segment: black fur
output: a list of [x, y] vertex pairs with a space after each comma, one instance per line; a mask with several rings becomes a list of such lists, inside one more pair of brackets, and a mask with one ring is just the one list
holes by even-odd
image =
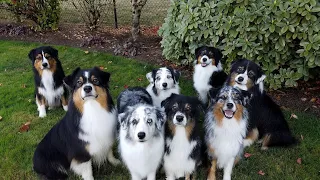
[[[82, 115], [77, 109], [72, 98], [69, 102], [69, 108], [65, 116], [55, 125], [51, 129], [45, 136], [38, 145], [34, 153], [33, 160], [33, 168], [35, 172], [47, 179], [66, 179], [68, 176], [67, 171], [69, 170], [72, 159], [75, 159], [79, 162], [85, 162], [90, 160], [91, 156], [88, 152], [85, 147], [87, 143], [78, 138], [80, 132], [83, 132], [79, 126]], [[106, 89], [108, 101], [107, 100], [108, 108], [111, 112], [114, 108], [114, 105], [108, 89], [107, 90], [110, 75], [109, 73], [100, 71], [98, 67], [93, 69], [89, 69], [90, 73], [95, 75], [98, 79], [101, 84], [98, 85]], [[78, 67], [70, 76], [65, 77], [65, 83], [71, 88], [73, 93], [78, 87], [77, 84], [77, 78], [82, 74], [84, 70], [80, 70]]]
[[[261, 92], [257, 83], [251, 88], [246, 91], [252, 94], [249, 106], [249, 131], [254, 128], [257, 128], [259, 132], [259, 139], [266, 135], [270, 134], [270, 140], [268, 146], [287, 146], [297, 143], [296, 139], [292, 136], [287, 122], [280, 108], [264, 90]], [[236, 72], [241, 73], [242, 72], [237, 72], [238, 66], [243, 66], [247, 68], [248, 72], [253, 71], [255, 75], [249, 78], [255, 83], [260, 77], [264, 75], [262, 70], [260, 66], [253, 62], [246, 59], [240, 59], [233, 62], [227, 82], [230, 86], [231, 80], [231, 74]]]

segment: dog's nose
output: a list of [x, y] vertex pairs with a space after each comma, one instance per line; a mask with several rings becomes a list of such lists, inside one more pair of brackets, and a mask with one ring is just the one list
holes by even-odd
[[90, 93], [92, 91], [92, 87], [90, 86], [86, 86], [83, 88], [86, 93]]
[[144, 139], [146, 134], [144, 133], [146, 132], [139, 132], [138, 135], [139, 140], [140, 139]]
[[48, 65], [48, 63], [43, 63], [42, 65], [43, 67], [47, 67]]
[[239, 78], [238, 76], [238, 81], [241, 82], [245, 79], [241, 76]]
[[179, 115], [178, 116], [177, 114], [176, 119], [178, 122], [182, 122], [184, 118], [183, 116]]
[[232, 109], [233, 108], [233, 104], [231, 103], [227, 103], [227, 105], [228, 109]]
[[202, 61], [205, 62], [207, 61], [207, 58], [203, 58]]
[[167, 87], [167, 83], [163, 83], [162, 85], [163, 87]]

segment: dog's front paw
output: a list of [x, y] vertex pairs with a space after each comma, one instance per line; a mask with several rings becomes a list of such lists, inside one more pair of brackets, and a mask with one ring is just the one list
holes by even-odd
[[247, 147], [253, 144], [253, 140], [249, 139], [244, 139], [243, 142], [243, 146], [246, 147]]
[[63, 105], [63, 109], [66, 111], [68, 111], [68, 105]]
[[39, 116], [41, 118], [47, 117], [46, 116], [46, 112], [44, 111], [40, 111]]

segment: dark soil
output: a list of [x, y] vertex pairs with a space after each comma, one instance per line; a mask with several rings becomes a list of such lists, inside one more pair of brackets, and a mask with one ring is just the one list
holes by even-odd
[[[28, 26], [19, 24], [10, 24], [7, 22], [0, 22], [0, 39], [45, 43], [59, 45], [64, 45], [83, 48], [85, 50], [95, 50], [133, 58], [148, 63], [163, 66], [170, 66], [182, 71], [184, 76], [190, 80], [192, 76], [192, 67], [188, 66], [180, 66], [173, 64], [165, 59], [162, 55], [162, 50], [160, 46], [161, 37], [156, 34], [159, 27], [142, 27], [141, 30], [142, 34], [138, 42], [132, 43], [130, 40], [130, 27], [124, 27], [117, 29], [107, 27], [101, 28], [93, 32], [86, 29], [84, 25], [66, 24], [62, 24], [57, 31], [36, 32]], [[309, 112], [320, 117], [320, 81], [312, 81], [308, 82], [300, 82], [298, 88], [289, 88], [268, 92], [278, 104], [283, 108], [292, 112], [299, 111]]]

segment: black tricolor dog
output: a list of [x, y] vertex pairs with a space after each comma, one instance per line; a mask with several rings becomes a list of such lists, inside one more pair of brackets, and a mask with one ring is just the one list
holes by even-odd
[[289, 127], [282, 112], [280, 108], [265, 91], [263, 82], [266, 76], [264, 74], [260, 66], [253, 62], [246, 59], [238, 59], [232, 63], [229, 77], [228, 78], [227, 83], [233, 87], [237, 87], [243, 90], [250, 92], [253, 96], [251, 99], [249, 109], [249, 130], [248, 135], [244, 143], [245, 146], [249, 146], [256, 140], [259, 138], [262, 138], [262, 149], [266, 149], [271, 146], [288, 146], [296, 143], [296, 139], [292, 135], [290, 131]]
[[108, 86], [110, 74], [102, 71], [96, 67], [95, 68], [82, 70], [78, 68], [70, 75], [64, 78], [64, 82], [72, 89], [72, 96], [69, 103], [69, 109], [66, 114], [46, 135], [38, 145], [34, 154], [33, 160], [34, 170], [42, 177], [49, 179], [64, 179], [68, 177], [67, 172], [69, 168], [84, 179], [93, 179], [92, 170], [92, 163], [99, 165], [104, 163], [106, 159], [114, 165], [119, 163], [119, 160], [115, 159], [112, 152], [112, 144], [113, 146], [116, 124], [116, 114], [113, 102], [108, 89]]
[[173, 94], [161, 103], [165, 110], [167, 117], [167, 121], [165, 125], [165, 141], [164, 168], [166, 173], [167, 179], [171, 180], [183, 177], [190, 180], [192, 175], [194, 180], [198, 167], [202, 161], [203, 148], [200, 133], [200, 124], [199, 124], [201, 108], [202, 106], [200, 101], [195, 97], [191, 97]]
[[31, 50], [28, 56], [32, 62], [34, 75], [35, 85], [35, 94], [36, 102], [39, 113], [39, 117], [46, 117], [46, 105], [50, 108], [61, 105], [61, 102], [65, 111], [67, 111], [68, 106], [68, 101], [66, 95], [67, 92], [63, 85], [63, 79], [65, 76], [61, 63], [58, 58], [58, 51], [50, 46], [43, 46]]
[[222, 62], [222, 56], [223, 56], [220, 50], [213, 47], [203, 46], [201, 47], [200, 47], [195, 50], [196, 58], [194, 69], [193, 80], [193, 84], [199, 96], [199, 99], [203, 102], [201, 103], [206, 104], [208, 100], [208, 93], [211, 88], [220, 88], [224, 83], [227, 78], [227, 74], [223, 71]]

